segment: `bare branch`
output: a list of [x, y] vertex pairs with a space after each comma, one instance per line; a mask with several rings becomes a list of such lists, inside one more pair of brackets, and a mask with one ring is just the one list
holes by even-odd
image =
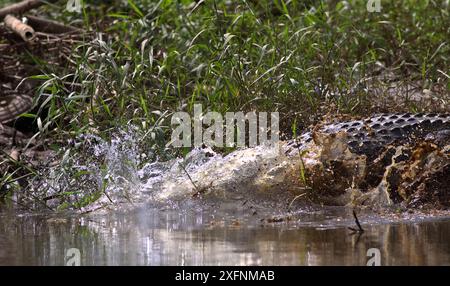
[[28, 24], [33, 27], [36, 31], [44, 32], [45, 33], [58, 34], [74, 32], [81, 32], [81, 30], [77, 28], [71, 26], [67, 26], [63, 24], [59, 23], [55, 21], [49, 20], [34, 16], [30, 15], [25, 15], [28, 20]]
[[53, 3], [57, 1], [58, 0], [24, 0], [24, 1], [10, 5], [0, 9], [0, 20], [7, 16], [5, 15], [12, 14], [20, 14], [48, 3]]

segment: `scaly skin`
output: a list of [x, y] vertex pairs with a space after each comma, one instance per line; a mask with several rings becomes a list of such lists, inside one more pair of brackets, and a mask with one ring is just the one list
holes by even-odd
[[[316, 131], [328, 134], [334, 134], [343, 131], [347, 133], [348, 139], [348, 144], [352, 152], [359, 154], [364, 154], [373, 159], [383, 147], [389, 144], [399, 144], [412, 143], [418, 140], [433, 137], [444, 144], [450, 144], [450, 114], [422, 113], [417, 114], [405, 113], [396, 113], [394, 114], [384, 114], [360, 120], [355, 120], [344, 122], [325, 125]], [[290, 141], [289, 148], [301, 149], [304, 144], [312, 140], [312, 132], [307, 132], [302, 135], [296, 140]], [[286, 153], [290, 153], [289, 149]]]
[[32, 105], [32, 101], [31, 97], [25, 95], [11, 94], [12, 95], [4, 96], [0, 96], [0, 123], [5, 123], [9, 121], [13, 120], [19, 115], [26, 112], [30, 109]]

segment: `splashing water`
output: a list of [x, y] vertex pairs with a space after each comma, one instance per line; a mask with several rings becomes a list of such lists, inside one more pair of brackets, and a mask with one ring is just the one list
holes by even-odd
[[[52, 188], [60, 192], [64, 189], [80, 189], [73, 200], [77, 202], [88, 194], [97, 195], [92, 200], [96, 204], [86, 203], [80, 207], [89, 206], [88, 210], [111, 205], [115, 208], [122, 203], [145, 203], [150, 202], [164, 205], [196, 198], [213, 199], [222, 203], [237, 201], [256, 200], [264, 202], [289, 202], [289, 207], [297, 198], [308, 194], [321, 203], [336, 205], [348, 205], [363, 199], [373, 205], [393, 205], [391, 187], [385, 179], [376, 184], [364, 187], [367, 179], [375, 176], [371, 173], [376, 159], [370, 168], [366, 155], [356, 154], [350, 151], [347, 132], [341, 132], [331, 135], [318, 132], [314, 134], [314, 139], [293, 150], [284, 141], [271, 145], [262, 145], [252, 148], [238, 149], [227, 155], [218, 154], [210, 148], [195, 148], [183, 158], [166, 156], [156, 153], [152, 145], [142, 144], [148, 140], [133, 128], [129, 130], [117, 132], [108, 142], [95, 135], [81, 136], [74, 156], [64, 156], [62, 172], [53, 170], [49, 176], [49, 184], [59, 186]], [[438, 156], [442, 166], [449, 162], [437, 151], [430, 155], [424, 151], [421, 156], [402, 164], [418, 164], [424, 160], [431, 160], [429, 156]], [[393, 168], [381, 165], [376, 176], [381, 176]], [[406, 146], [407, 151], [413, 147]]]

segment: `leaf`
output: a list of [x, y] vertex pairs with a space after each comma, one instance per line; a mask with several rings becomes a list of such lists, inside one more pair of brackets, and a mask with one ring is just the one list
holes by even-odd
[[141, 11], [132, 0], [128, 0], [128, 3], [135, 12], [142, 18], [144, 17], [144, 15]]

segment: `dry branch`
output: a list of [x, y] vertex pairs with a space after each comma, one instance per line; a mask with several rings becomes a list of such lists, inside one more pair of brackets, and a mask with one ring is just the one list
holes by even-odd
[[11, 14], [20, 14], [48, 3], [53, 3], [57, 1], [58, 0], [24, 0], [24, 1], [10, 5], [0, 9], [0, 20], [4, 18], [6, 15]]
[[67, 26], [62, 24], [55, 21], [49, 20], [34, 16], [30, 15], [25, 15], [28, 20], [28, 24], [33, 27], [36, 31], [53, 34], [58, 34], [74, 32], [80, 32], [81, 30], [77, 28], [71, 26]]
[[4, 19], [4, 21], [5, 25], [17, 34], [21, 36], [24, 41], [28, 41], [34, 38], [35, 32], [33, 28], [23, 23], [18, 19], [11, 15], [7, 15]]

